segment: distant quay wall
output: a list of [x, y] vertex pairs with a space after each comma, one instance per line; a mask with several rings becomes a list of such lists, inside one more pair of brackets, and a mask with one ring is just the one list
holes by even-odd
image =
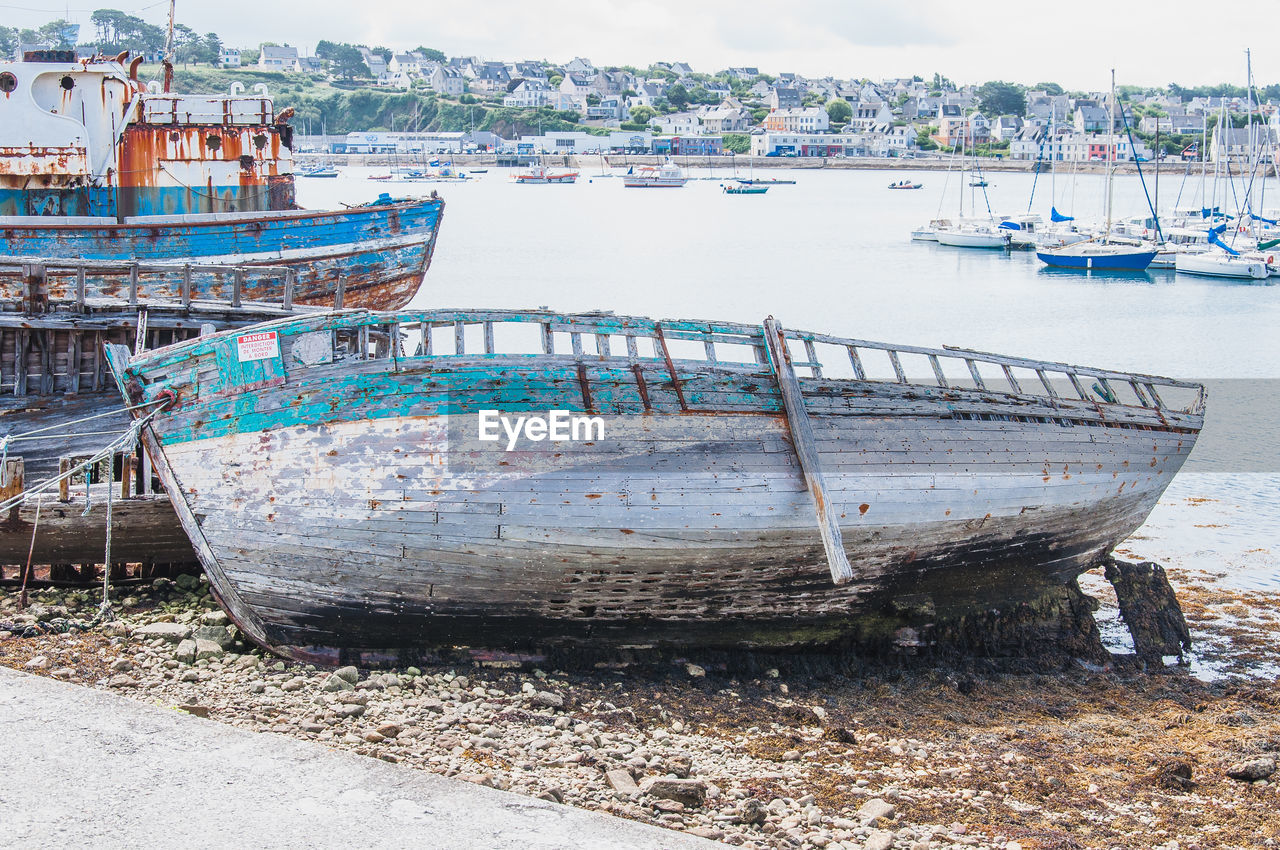
[[[823, 169], [901, 171], [942, 171], [957, 168], [955, 161], [949, 157], [889, 158], [881, 157], [754, 157], [745, 155], [725, 156], [681, 156], [672, 158], [679, 166], [688, 168], [743, 169], [783, 168], [800, 170]], [[422, 156], [374, 154], [334, 154], [300, 153], [295, 158], [302, 166], [326, 161], [337, 166], [374, 167], [412, 167], [425, 165]], [[602, 167], [599, 154], [548, 155], [540, 159], [543, 164], [553, 167], [567, 167], [585, 172]], [[478, 154], [432, 154], [427, 159], [445, 158], [461, 169], [498, 166], [495, 153]], [[988, 172], [1034, 172], [1036, 161], [983, 158], [979, 161], [981, 169]], [[612, 169], [644, 165], [661, 165], [668, 157], [657, 155], [612, 154], [604, 157]], [[1058, 162], [1058, 170], [1097, 174], [1105, 173], [1107, 164], [1100, 162]], [[1165, 174], [1182, 173], [1188, 165], [1180, 161], [1168, 161], [1160, 164], [1160, 171]], [[1117, 174], [1137, 174], [1137, 164], [1120, 162], [1115, 165]], [[1142, 163], [1143, 174], [1154, 174], [1155, 162]], [[1045, 160], [1041, 165], [1041, 173], [1048, 172], [1050, 164]]]

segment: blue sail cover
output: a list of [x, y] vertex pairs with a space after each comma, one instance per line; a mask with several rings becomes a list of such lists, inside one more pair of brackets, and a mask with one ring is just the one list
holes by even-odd
[[1067, 216], [1060, 213], [1056, 210], [1056, 207], [1051, 207], [1051, 221], [1057, 223], [1069, 221], [1074, 221], [1074, 216]]
[[1014, 231], [1021, 231], [1022, 229], [1021, 225], [1017, 222], [1005, 220], [1001, 222], [998, 226], [999, 229], [1004, 229]]
[[1269, 219], [1259, 215], [1255, 214], [1251, 214], [1252, 219], [1255, 221], [1263, 222], [1263, 223], [1274, 226], [1277, 224], [1277, 221]]
[[1226, 251], [1230, 256], [1239, 256], [1239, 252], [1233, 249], [1219, 238], [1220, 234], [1225, 231], [1225, 225], [1220, 225], [1208, 230], [1208, 239], [1210, 243], [1219, 247]]

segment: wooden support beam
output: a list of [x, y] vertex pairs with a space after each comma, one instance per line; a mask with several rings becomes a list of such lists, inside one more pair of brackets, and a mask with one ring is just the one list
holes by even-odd
[[892, 349], [888, 349], [887, 353], [894, 371], [898, 383], [903, 384], [909, 383], [902, 366], [898, 352]]
[[862, 381], [866, 381], [866, 373], [856, 346], [848, 345], [847, 350], [856, 380]]
[[345, 281], [339, 272], [336, 279], [334, 309], [339, 310], [343, 309], [345, 290]]
[[83, 352], [83, 332], [78, 330], [70, 330], [68, 334], [67, 393], [77, 395], [80, 391], [81, 371]]
[[41, 263], [23, 264], [23, 274], [26, 286], [26, 312], [33, 314], [46, 313], [48, 305], [47, 272], [46, 266]]
[[25, 489], [25, 460], [20, 457], [10, 457], [5, 460], [5, 464], [0, 477], [0, 500], [7, 500], [23, 493]]
[[293, 308], [294, 291], [296, 286], [296, 281], [297, 277], [296, 270], [292, 268], [288, 268], [285, 273], [283, 293], [283, 309], [287, 312], [292, 312]]
[[967, 358], [965, 360], [969, 371], [974, 381], [975, 386], [978, 390], [985, 391], [987, 388], [979, 370], [975, 360]]
[[822, 378], [821, 367], [813, 340], [806, 338], [803, 342], [811, 371], [811, 376], [815, 378]]
[[1011, 391], [1016, 394], [1021, 394], [1022, 392], [1021, 388], [1010, 366], [1008, 365], [1003, 365], [1002, 368], [1006, 378], [1011, 388]]
[[937, 356], [932, 354], [927, 356], [939, 387], [944, 388], [948, 388], [948, 383]]
[[85, 308], [86, 294], [87, 287], [86, 270], [84, 266], [79, 266], [76, 270], [75, 308], [77, 312], [83, 312]]
[[[58, 500], [65, 503], [70, 501], [70, 482], [69, 478], [60, 478], [58, 490]], [[72, 459], [68, 457], [61, 457], [59, 460], [59, 476], [65, 476], [72, 467]]]
[[236, 267], [233, 274], [232, 308], [240, 308], [243, 294], [245, 278], [245, 273], [243, 267]]
[[184, 264], [183, 268], [181, 286], [181, 302], [183, 307], [186, 308], [190, 306], [192, 298], [192, 269], [191, 264]]
[[[120, 498], [128, 498], [131, 484], [131, 459], [128, 455], [121, 453], [120, 457], [121, 463], [121, 474], [119, 483], [120, 489], [119, 494]], [[111, 487], [114, 468], [115, 458], [109, 458], [107, 462], [107, 484]]]
[[813, 500], [817, 520], [833, 582], [838, 585], [847, 583], [853, 579], [853, 572], [843, 547], [842, 537], [835, 509], [828, 498], [812, 426], [808, 416], [800, 386], [794, 370], [783, 329], [772, 316], [764, 321], [765, 340], [774, 374], [778, 382], [794, 449], [808, 490]]
[[24, 328], [17, 331], [15, 342], [15, 373], [14, 396], [24, 396], [28, 394], [28, 354], [30, 331]]
[[129, 266], [129, 289], [128, 302], [130, 306], [136, 306], [138, 299], [139, 277], [139, 269], [138, 264], [134, 263]]

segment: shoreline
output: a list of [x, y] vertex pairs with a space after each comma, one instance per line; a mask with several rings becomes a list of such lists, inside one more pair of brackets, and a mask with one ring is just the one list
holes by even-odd
[[[683, 168], [722, 169], [861, 170], [893, 172], [906, 171], [956, 171], [956, 163], [948, 156], [909, 158], [863, 157], [857, 158], [811, 157], [755, 157], [747, 155], [723, 156], [678, 156], [669, 158]], [[306, 152], [295, 154], [295, 163], [305, 166], [324, 162], [339, 167], [380, 167], [384, 168], [418, 166], [431, 159], [446, 159], [459, 169], [488, 168], [521, 169], [529, 166], [498, 166], [498, 155], [490, 153], [472, 154], [407, 154], [400, 156], [384, 154], [328, 154]], [[547, 166], [573, 168], [584, 172], [601, 167], [602, 156], [595, 154], [549, 154], [535, 158]], [[656, 155], [610, 154], [603, 157], [611, 170], [636, 166], [658, 166], [667, 161], [668, 157]], [[981, 169], [985, 172], [1034, 173], [1037, 161], [981, 158]], [[1107, 164], [1097, 162], [1060, 162], [1057, 169], [1062, 173], [1104, 175]], [[1174, 161], [1161, 164], [1160, 175], [1183, 175], [1189, 166], [1197, 168], [1198, 164]], [[1115, 174], [1138, 175], [1138, 169], [1135, 163], [1116, 163]], [[1154, 180], [1155, 163], [1142, 163], [1142, 175]], [[1050, 163], [1041, 161], [1040, 174], [1048, 175]], [[1231, 176], [1241, 176], [1240, 168], [1232, 168]]]
[[[499, 664], [335, 671], [281, 660], [240, 643], [202, 578], [187, 575], [117, 590], [118, 621], [66, 634], [0, 632], [0, 664], [173, 708], [245, 729], [281, 734], [401, 766], [629, 819], [754, 850], [1028, 850], [1051, 847], [1245, 848], [1280, 830], [1280, 774], [1276, 773], [1280, 704], [1272, 674], [1280, 631], [1280, 593], [1238, 593], [1193, 573], [1174, 573], [1195, 638], [1233, 667], [1223, 678], [1201, 682], [1181, 667], [1139, 671], [1124, 655], [1102, 666], [1072, 662], [1050, 669], [1010, 659], [969, 658], [870, 664], [848, 674], [813, 674], [793, 668], [732, 673], [694, 655], [663, 667], [575, 671], [510, 669]], [[88, 617], [97, 592], [63, 589], [31, 594], [43, 616]], [[0, 619], [13, 623], [16, 592], [0, 590]], [[1113, 602], [1102, 598], [1103, 616], [1111, 616]]]

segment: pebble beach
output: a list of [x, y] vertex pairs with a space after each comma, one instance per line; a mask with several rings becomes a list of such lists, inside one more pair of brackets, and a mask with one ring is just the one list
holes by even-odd
[[[870, 850], [942, 848], [1246, 848], [1274, 846], [1280, 831], [1280, 711], [1276, 681], [1256, 672], [1276, 663], [1276, 594], [1229, 590], [1173, 573], [1194, 637], [1218, 655], [1209, 682], [1178, 665], [1147, 671], [1123, 654], [1104, 667], [1075, 661], [1051, 670], [1029, 659], [884, 659], [841, 673], [808, 674], [779, 665], [742, 674], [693, 657], [644, 668], [569, 670], [483, 666], [330, 670], [283, 661], [244, 644], [211, 597], [204, 579], [188, 575], [115, 589], [112, 620], [94, 623], [98, 597], [89, 590], [32, 591], [25, 610], [11, 588], [0, 599], [0, 664], [114, 692], [255, 731], [295, 737], [403, 766], [685, 832], [738, 847]], [[1099, 620], [1115, 616], [1101, 592]]]

